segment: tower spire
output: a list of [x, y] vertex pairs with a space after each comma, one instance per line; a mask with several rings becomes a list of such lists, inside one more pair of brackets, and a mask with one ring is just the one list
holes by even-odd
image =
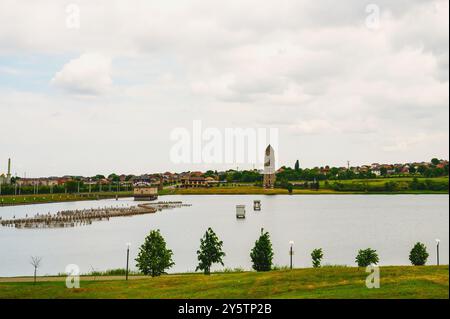
[[9, 184], [11, 183], [11, 160], [12, 159], [8, 158], [8, 168], [6, 178], [6, 183]]

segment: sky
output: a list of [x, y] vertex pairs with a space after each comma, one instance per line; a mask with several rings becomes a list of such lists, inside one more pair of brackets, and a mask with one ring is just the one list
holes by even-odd
[[171, 138], [177, 127], [193, 133], [193, 121], [201, 121], [203, 128], [213, 128], [223, 134], [227, 128], [261, 129], [278, 129], [277, 164], [292, 166], [298, 158], [301, 167], [358, 165], [365, 164], [428, 161], [433, 157], [449, 159], [449, 28], [448, 1], [383, 0], [309, 1], [300, 0], [158, 1], [50, 1], [0, 0], [0, 173], [5, 172], [8, 158], [12, 157], [12, 173], [21, 176], [91, 175], [115, 173], [136, 174], [153, 172], [262, 167], [260, 162], [229, 163], [177, 162], [170, 155], [176, 141]]

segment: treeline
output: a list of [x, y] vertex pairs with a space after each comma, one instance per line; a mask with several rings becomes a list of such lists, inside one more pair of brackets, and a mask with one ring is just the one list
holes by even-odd
[[307, 168], [303, 169], [302, 168], [292, 169], [292, 168], [283, 166], [281, 172], [277, 173], [277, 179], [285, 180], [290, 181], [311, 181], [318, 180], [316, 181], [331, 180], [338, 180], [361, 179], [370, 179], [378, 177], [373, 173], [369, 171], [356, 173], [351, 170], [346, 170], [342, 171], [335, 167], [330, 168], [327, 174], [323, 173], [320, 168], [316, 168], [310, 169]]
[[229, 183], [235, 182], [236, 183], [240, 182], [245, 183], [253, 183], [262, 182], [264, 176], [257, 171], [253, 170], [249, 170], [237, 171], [231, 170], [224, 173], [218, 173], [210, 170], [205, 173], [205, 177], [212, 176], [218, 176], [220, 181], [225, 181]]
[[[145, 275], [158, 276], [165, 274], [167, 270], [175, 265], [173, 258], [173, 251], [168, 248], [165, 240], [159, 230], [152, 230], [141, 245], [136, 260], [136, 265], [140, 272]], [[226, 255], [223, 249], [223, 243], [212, 229], [208, 228], [204, 235], [200, 240], [200, 245], [197, 251], [197, 256], [198, 264], [195, 271], [201, 271], [206, 275], [210, 275], [212, 264], [220, 264], [224, 266], [223, 259]], [[252, 268], [257, 271], [269, 271], [274, 269], [273, 264], [274, 252], [269, 233], [261, 229], [261, 234], [249, 252], [249, 256], [252, 263]], [[354, 261], [360, 267], [365, 267], [379, 264], [379, 257], [377, 251], [371, 248], [359, 249]], [[413, 247], [409, 254], [409, 259], [412, 265], [417, 266], [425, 265], [429, 256], [427, 248], [423, 243], [417, 242]], [[315, 268], [321, 267], [322, 261], [324, 254], [322, 248], [316, 248], [310, 253], [312, 266]], [[290, 241], [290, 247], [289, 251], [290, 259], [290, 269], [294, 268], [292, 258], [294, 254], [293, 247], [294, 243]], [[125, 272], [128, 274], [128, 267]]]
[[[277, 179], [281, 179], [289, 181], [296, 181], [303, 180], [307, 181], [318, 180], [340, 180], [363, 179], [373, 179], [379, 177], [371, 171], [363, 172], [355, 172], [352, 170], [341, 170], [335, 166], [328, 169], [328, 173], [323, 173], [320, 168], [308, 169], [300, 169], [302, 168], [293, 169], [289, 167], [282, 167], [282, 172], [277, 173]], [[437, 177], [448, 176], [448, 164], [443, 168], [432, 166], [428, 167], [424, 166], [420, 166], [418, 169], [412, 168], [409, 169], [409, 174], [415, 174], [421, 177], [432, 178]], [[389, 175], [385, 169], [381, 169], [381, 177], [393, 177], [404, 176], [397, 168], [394, 174]]]
[[353, 192], [384, 192], [407, 191], [413, 191], [417, 190], [424, 191], [448, 191], [449, 184], [448, 180], [443, 181], [427, 180], [422, 181], [416, 178], [411, 181], [388, 181], [384, 183], [357, 182], [347, 183], [337, 181], [331, 182], [326, 181], [324, 184], [324, 188], [339, 191], [346, 192], [344, 191]]
[[[302, 181], [312, 182], [313, 181], [333, 181], [359, 179], [376, 179], [378, 176], [370, 170], [357, 172], [347, 169], [343, 170], [336, 167], [327, 168], [327, 173], [324, 173], [322, 168], [303, 169], [299, 167], [294, 168], [282, 166], [280, 170], [276, 175], [278, 180], [283, 182]], [[218, 176], [220, 181], [239, 183], [257, 183], [263, 181], [263, 175], [255, 170], [248, 170], [238, 171], [232, 170], [222, 173], [210, 170], [205, 173], [205, 177], [211, 176], [212, 177]], [[414, 176], [430, 178], [448, 176], [448, 164], [443, 169], [432, 164], [429, 166], [419, 166], [417, 169], [412, 167], [409, 170], [409, 174], [415, 174], [410, 176]], [[381, 177], [393, 177], [406, 176], [400, 172], [396, 167], [393, 174], [388, 174], [386, 169], [381, 169]]]

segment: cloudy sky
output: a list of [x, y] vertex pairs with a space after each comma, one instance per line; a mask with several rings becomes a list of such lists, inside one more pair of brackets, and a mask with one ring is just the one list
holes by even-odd
[[[172, 163], [169, 155], [174, 143], [169, 137], [176, 127], [192, 130], [193, 120], [201, 120], [204, 127], [224, 128], [279, 128], [278, 163], [291, 165], [299, 158], [302, 168], [329, 164], [343, 167], [349, 159], [353, 165], [377, 162], [400, 162], [428, 160], [432, 157], [448, 158], [449, 132], [449, 31], [448, 1], [380, 0], [314, 1], [288, 0], [168, 1], [45, 1], [0, 0], [0, 172], [5, 171], [7, 158], [13, 158], [13, 173], [30, 176], [109, 173], [134, 173], [206, 169], [206, 164]], [[213, 168], [224, 169], [237, 166], [233, 164], [215, 164]], [[239, 167], [250, 168], [253, 164], [247, 163]]]

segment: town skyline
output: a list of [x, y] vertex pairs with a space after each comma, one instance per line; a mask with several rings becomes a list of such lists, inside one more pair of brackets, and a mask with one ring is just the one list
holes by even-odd
[[[238, 166], [222, 169], [209, 169], [201, 170], [195, 169], [189, 170], [162, 170], [158, 171], [154, 170], [148, 170], [140, 172], [125, 172], [120, 170], [108, 172], [101, 172], [99, 171], [93, 174], [74, 174], [68, 173], [60, 174], [22, 175], [16, 174], [12, 168], [11, 171], [11, 176], [28, 179], [70, 177], [93, 177], [98, 175], [102, 175], [106, 177], [112, 174], [117, 174], [121, 176], [132, 176], [153, 175], [169, 173], [176, 174], [193, 172], [196, 173], [200, 172], [205, 173], [209, 171], [217, 172], [240, 171], [257, 171], [261, 174], [264, 170], [263, 167], [240, 168]], [[279, 167], [275, 168], [277, 172], [283, 167], [292, 168], [295, 166], [297, 161], [301, 169], [310, 169], [308, 170], [318, 169], [322, 170], [331, 168], [348, 169], [358, 172], [361, 170], [376, 170], [376, 175], [381, 175], [378, 173], [381, 166], [396, 168], [394, 167], [408, 168], [413, 165], [416, 169], [420, 166], [431, 166], [434, 159], [439, 161], [438, 168], [444, 168], [446, 164], [448, 167], [448, 159], [435, 157], [433, 157], [429, 160], [417, 161], [409, 161], [401, 163], [384, 163], [374, 162], [355, 165], [349, 161], [342, 165], [337, 166], [333, 165], [317, 165], [308, 167], [302, 166], [300, 161], [297, 160], [290, 164], [286, 163], [280, 163]], [[2, 171], [2, 167], [0, 164], [0, 176], [6, 179], [7, 171]], [[409, 173], [404, 171], [401, 173]]]

